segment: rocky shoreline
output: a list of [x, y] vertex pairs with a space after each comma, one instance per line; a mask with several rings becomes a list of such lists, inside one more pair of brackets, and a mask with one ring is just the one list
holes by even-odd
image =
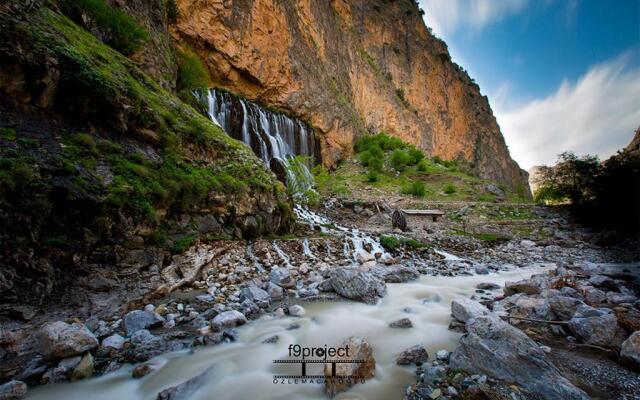
[[[586, 398], [583, 390], [600, 399], [603, 390], [629, 400], [640, 387], [638, 375], [621, 366], [607, 386], [600, 386], [586, 375], [594, 366], [583, 362], [583, 374], [567, 365], [558, 365], [557, 355], [569, 353], [575, 358], [595, 352], [633, 368], [638, 361], [638, 339], [639, 309], [637, 276], [628, 271], [603, 271], [597, 263], [623, 262], [639, 258], [632, 250], [602, 248], [558, 228], [567, 222], [547, 217], [536, 222], [542, 225], [553, 223], [558, 234], [544, 239], [534, 235], [496, 243], [485, 243], [471, 237], [450, 235], [445, 224], [431, 232], [413, 232], [405, 234], [419, 239], [425, 246], [417, 248], [402, 247], [390, 253], [378, 250], [365, 240], [356, 253], [345, 251], [346, 237], [319, 231], [319, 223], [298, 228], [302, 239], [213, 242], [194, 246], [160, 271], [156, 288], [125, 312], [116, 309], [110, 315], [100, 314], [81, 320], [63, 312], [49, 315], [46, 324], [38, 316], [29, 321], [13, 321], [2, 329], [3, 382], [2, 393], [19, 398], [28, 385], [73, 381], [114, 371], [125, 364], [139, 364], [133, 369], [132, 379], [143, 377], [155, 369], [145, 361], [167, 352], [237, 340], [237, 327], [265, 315], [304, 315], [304, 301], [347, 299], [373, 304], [386, 293], [385, 283], [415, 280], [420, 274], [448, 276], [482, 274], [537, 264], [548, 267], [549, 273], [505, 286], [503, 296], [490, 281], [480, 287], [472, 300], [452, 304], [452, 328], [466, 331], [457, 350], [447, 359], [439, 352], [434, 365], [417, 370], [418, 382], [407, 389], [406, 398], [499, 398], [486, 393], [516, 393], [516, 398], [536, 398], [534, 394], [550, 397]], [[394, 234], [385, 222], [386, 213], [365, 211], [368, 207], [343, 205], [325, 211], [372, 235]], [[548, 381], [566, 380], [566, 391], [548, 394], [530, 382], [537, 368], [543, 370]], [[485, 368], [487, 340], [503, 352], [490, 352], [495, 358]], [[416, 364], [411, 351], [403, 364]], [[515, 372], [501, 373], [515, 365], [520, 365]], [[461, 212], [461, 208], [448, 211], [450, 216]], [[476, 397], [463, 397], [463, 393], [476, 393]], [[524, 347], [527, 356], [518, 357]], [[416, 363], [426, 362], [424, 355]], [[461, 369], [469, 373], [454, 374]]]

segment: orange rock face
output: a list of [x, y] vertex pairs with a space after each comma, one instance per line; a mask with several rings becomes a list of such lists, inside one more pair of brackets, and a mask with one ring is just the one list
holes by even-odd
[[351, 153], [355, 139], [367, 132], [386, 131], [444, 159], [457, 160], [481, 177], [495, 180], [513, 188], [528, 188], [526, 174], [511, 158], [486, 97], [482, 96], [479, 88], [462, 69], [451, 61], [446, 44], [432, 35], [425, 25], [414, 0], [304, 0], [290, 1], [268, 0], [177, 0], [181, 16], [172, 33], [176, 40], [193, 48], [208, 65], [215, 85], [263, 103], [283, 109], [313, 125], [321, 139], [323, 164], [329, 166]]

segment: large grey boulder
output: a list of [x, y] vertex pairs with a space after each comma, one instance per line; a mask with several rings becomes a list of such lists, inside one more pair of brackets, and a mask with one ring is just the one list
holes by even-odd
[[452, 301], [451, 309], [453, 318], [461, 322], [465, 323], [471, 319], [476, 318], [480, 316], [489, 314], [490, 311], [483, 305], [476, 301], [466, 298], [460, 298]]
[[395, 265], [385, 265], [379, 264], [369, 269], [369, 272], [382, 281], [389, 283], [401, 283], [416, 279], [419, 277], [419, 273], [415, 267], [397, 264]]
[[378, 299], [386, 295], [386, 286], [384, 282], [380, 280], [370, 273], [364, 272], [349, 268], [339, 268], [331, 271], [331, 284], [336, 293], [344, 297], [354, 300], [364, 302], [370, 304], [375, 304]]
[[240, 288], [240, 301], [250, 300], [256, 304], [260, 307], [267, 307], [270, 303], [271, 297], [269, 293], [254, 284], [249, 284]]
[[510, 315], [528, 318], [548, 320], [552, 320], [556, 318], [550, 306], [549, 300], [545, 298], [531, 297], [521, 294], [512, 297], [516, 297], [512, 307], [509, 312]]
[[135, 310], [126, 314], [123, 319], [124, 326], [127, 336], [130, 336], [139, 330], [153, 328], [161, 326], [164, 322], [163, 318], [153, 312], [142, 310]]
[[227, 328], [231, 328], [245, 324], [248, 321], [244, 314], [236, 310], [232, 310], [230, 311], [226, 311], [219, 314], [211, 321], [211, 325], [213, 329], [218, 330], [226, 329]]
[[515, 282], [506, 282], [504, 289], [503, 289], [505, 296], [510, 296], [517, 293], [523, 293], [529, 295], [541, 294], [541, 290], [548, 287], [548, 278], [545, 276], [539, 275], [535, 275], [528, 279]]
[[567, 321], [571, 319], [575, 314], [577, 309], [580, 305], [585, 304], [580, 300], [572, 297], [562, 296], [555, 296], [549, 299], [549, 304], [551, 309], [554, 313], [560, 320]]
[[463, 335], [459, 345], [450, 357], [450, 365], [454, 368], [460, 368], [474, 374], [483, 374], [499, 380], [513, 382], [548, 399], [589, 400], [588, 395], [570, 383], [567, 379], [562, 376], [556, 366], [546, 359], [545, 354], [536, 343], [520, 330], [492, 315], [476, 317], [467, 323], [467, 334]]
[[27, 386], [24, 382], [13, 380], [1, 385], [0, 386], [0, 399], [5, 400], [16, 400], [21, 399], [25, 397], [27, 393]]
[[636, 367], [640, 367], [640, 331], [636, 331], [628, 338], [622, 343], [620, 355], [623, 361], [630, 363]]
[[283, 288], [294, 288], [296, 284], [295, 280], [291, 276], [289, 269], [285, 267], [275, 267], [271, 270], [270, 277], [270, 281], [279, 286]]
[[60, 321], [46, 324], [41, 328], [38, 342], [41, 353], [45, 359], [59, 359], [82, 354], [95, 348], [98, 346], [98, 340], [83, 324], [77, 323], [70, 324]]
[[610, 346], [615, 344], [616, 336], [619, 328], [617, 322], [617, 318], [610, 309], [602, 308], [594, 308], [586, 305], [582, 305], [577, 308], [576, 313], [569, 322], [568, 327], [573, 334], [587, 344], [598, 346]]

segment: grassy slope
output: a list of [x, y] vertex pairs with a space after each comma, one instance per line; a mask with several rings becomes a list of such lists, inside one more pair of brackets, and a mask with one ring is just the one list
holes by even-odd
[[[394, 196], [400, 196], [418, 199], [414, 196], [402, 194], [402, 188], [408, 183], [414, 181], [424, 182], [425, 188], [425, 194], [422, 200], [441, 201], [471, 201], [492, 202], [496, 200], [496, 195], [487, 192], [484, 188], [489, 182], [432, 161], [426, 161], [428, 168], [421, 172], [414, 166], [410, 167], [399, 173], [388, 166], [388, 154], [383, 172], [378, 174], [378, 182], [368, 182], [367, 169], [354, 159], [347, 160], [342, 163], [333, 171], [317, 169], [315, 174], [319, 191], [325, 196], [342, 196], [365, 197], [373, 195], [377, 197]], [[514, 192], [506, 191], [506, 201], [511, 202], [522, 202], [527, 200]], [[454, 188], [453, 192], [450, 187]]]
[[[89, 135], [79, 132], [59, 132], [55, 140], [60, 141], [59, 148], [44, 154], [46, 149], [37, 143], [26, 144], [19, 137], [3, 149], [0, 182], [3, 188], [4, 209], [8, 203], [19, 208], [20, 203], [35, 195], [39, 197], [41, 218], [46, 220], [46, 212], [52, 209], [46, 204], [52, 178], [61, 175], [75, 187], [70, 191], [80, 193], [79, 197], [97, 197], [100, 206], [92, 217], [99, 218], [124, 212], [137, 220], [159, 227], [159, 217], [188, 211], [202, 206], [212, 198], [221, 196], [231, 202], [239, 196], [257, 196], [261, 193], [278, 198], [278, 206], [283, 215], [290, 214], [284, 188], [245, 145], [229, 137], [206, 118], [165, 90], [143, 73], [126, 57], [101, 42], [66, 17], [45, 7], [2, 23], [9, 28], [2, 34], [5, 39], [19, 38], [31, 56], [31, 60], [56, 60], [60, 73], [53, 107], [58, 112], [75, 120], [87, 121], [100, 128]], [[96, 165], [106, 163], [114, 173], [112, 182], [104, 187], [96, 175]], [[161, 161], [148, 159], [137, 150], [150, 143], [161, 157]], [[28, 207], [16, 211], [33, 212]]]

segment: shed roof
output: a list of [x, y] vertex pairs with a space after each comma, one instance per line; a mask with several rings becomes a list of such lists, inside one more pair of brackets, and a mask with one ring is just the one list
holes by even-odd
[[406, 210], [402, 210], [402, 212], [408, 215], [423, 215], [427, 216], [440, 215], [444, 215], [444, 212], [439, 210], [431, 209], [420, 210], [416, 209], [404, 209]]

